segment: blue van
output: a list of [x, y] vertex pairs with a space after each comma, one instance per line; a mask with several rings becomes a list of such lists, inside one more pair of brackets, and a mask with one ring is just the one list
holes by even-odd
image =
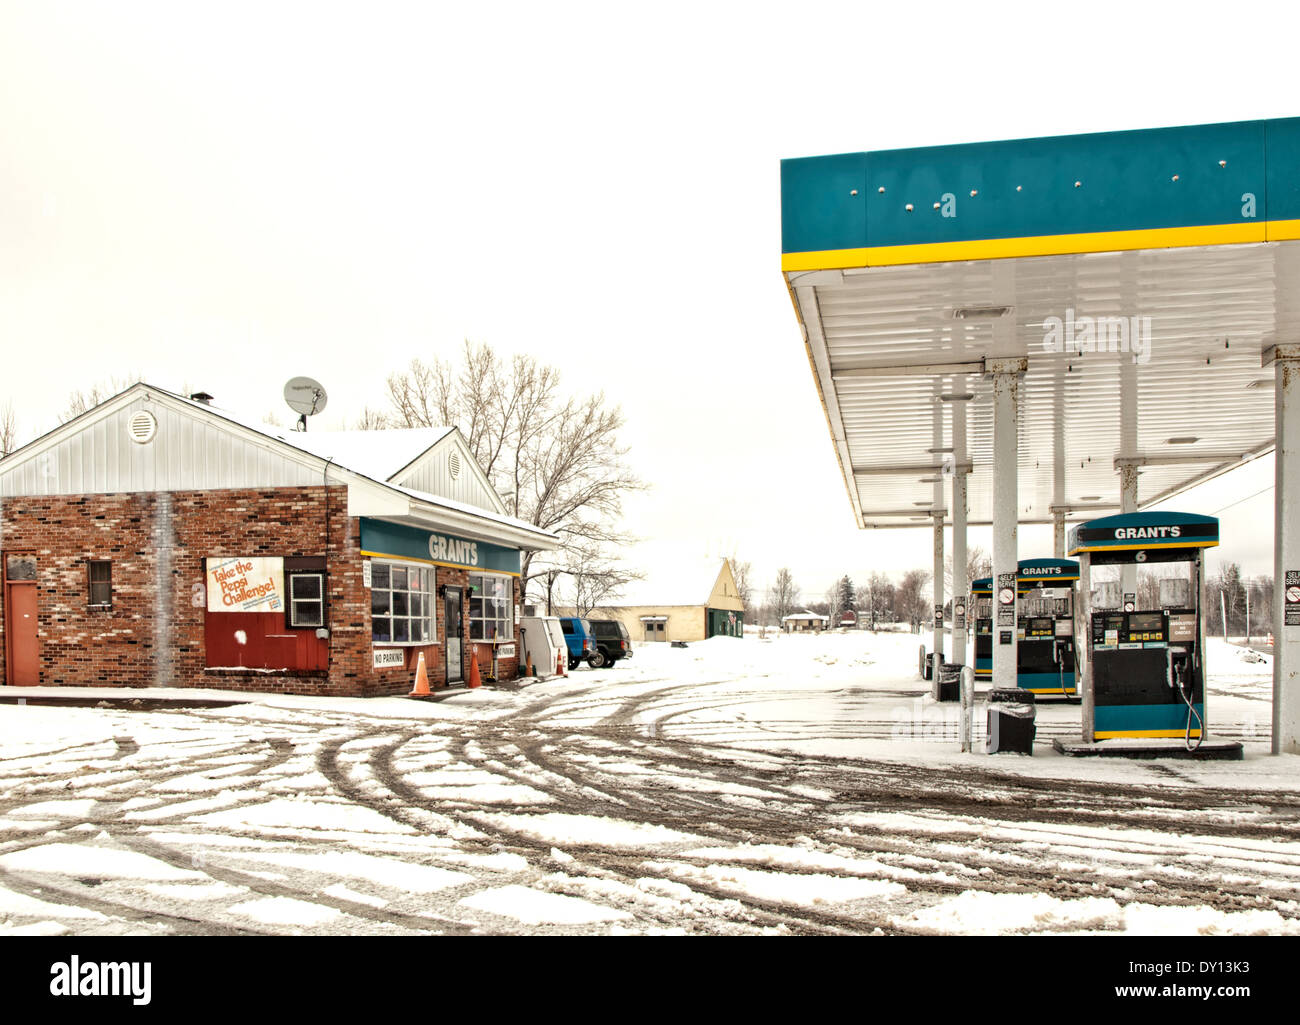
[[595, 660], [598, 650], [596, 640], [589, 622], [585, 619], [576, 617], [560, 617], [560, 624], [568, 649], [568, 670], [573, 671], [583, 660], [596, 669]]

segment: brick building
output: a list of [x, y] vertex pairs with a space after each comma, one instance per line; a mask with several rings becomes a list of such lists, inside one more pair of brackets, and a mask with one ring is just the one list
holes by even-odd
[[520, 551], [555, 549], [556, 536], [509, 516], [456, 428], [302, 433], [243, 422], [216, 407], [139, 383], [0, 461], [0, 558], [4, 559], [0, 622], [4, 644], [0, 676], [5, 684], [216, 687], [298, 694], [366, 696], [407, 693], [421, 651], [434, 688], [462, 681], [474, 656], [485, 673], [509, 680], [517, 674]]

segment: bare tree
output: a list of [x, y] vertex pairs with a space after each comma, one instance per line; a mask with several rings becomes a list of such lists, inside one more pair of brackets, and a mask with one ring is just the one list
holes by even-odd
[[828, 616], [828, 626], [833, 628], [838, 626], [841, 614], [844, 608], [842, 592], [840, 582], [838, 580], [826, 590], [824, 597], [825, 608], [822, 613]]
[[102, 381], [94, 383], [87, 391], [74, 391], [69, 395], [68, 404], [58, 417], [60, 423], [65, 423], [125, 390], [142, 379], [139, 374], [120, 379], [115, 376], [106, 382]]
[[632, 581], [643, 579], [643, 573], [630, 570], [609, 552], [606, 544], [600, 540], [582, 539], [564, 551], [565, 565], [564, 573], [570, 577], [573, 589], [573, 603], [578, 616], [586, 616], [595, 608], [606, 606], [619, 597], [624, 587]]
[[927, 587], [931, 579], [931, 573], [923, 570], [915, 569], [907, 571], [895, 590], [895, 611], [908, 622], [914, 632], [918, 630], [923, 622], [928, 621], [932, 615]]
[[794, 611], [800, 596], [800, 589], [794, 582], [790, 570], [784, 567], [778, 570], [775, 580], [768, 593], [768, 603], [771, 607], [773, 616], [778, 623], [787, 615]]
[[[992, 576], [992, 562], [990, 553], [980, 546], [969, 546], [967, 554], [967, 586], [975, 580]], [[955, 585], [953, 579], [953, 561], [951, 551], [945, 557], [944, 571], [945, 579], [945, 593], [950, 595], [955, 593]]]
[[1151, 610], [1160, 608], [1159, 593], [1159, 586], [1160, 574], [1156, 571], [1145, 569], [1139, 569], [1137, 575], [1137, 583], [1136, 600], [1138, 609]]
[[1273, 633], [1274, 587], [1274, 577], [1269, 574], [1249, 579], [1250, 609], [1250, 633], [1254, 635], [1266, 635]]
[[[1221, 565], [1219, 573], [1207, 580], [1207, 603], [1211, 608], [1211, 616], [1214, 626], [1207, 625], [1207, 629], [1218, 629], [1230, 635], [1245, 635], [1245, 613], [1246, 591], [1239, 563], [1226, 562]], [[1227, 625], [1225, 631], [1222, 612], [1226, 607]]]
[[873, 630], [877, 622], [891, 620], [895, 614], [894, 609], [895, 588], [883, 572], [875, 571], [869, 575], [867, 584], [857, 589], [856, 595], [858, 612], [867, 617], [870, 626]]
[[[617, 441], [625, 422], [620, 407], [607, 405], [603, 392], [576, 398], [561, 395], [559, 371], [528, 356], [515, 355], [505, 364], [489, 345], [464, 342], [460, 370], [438, 357], [430, 364], [417, 359], [404, 371], [388, 376], [388, 386], [392, 412], [384, 427], [456, 426], [511, 515], [559, 535], [563, 551], [573, 550], [580, 562], [591, 544], [615, 551], [634, 540], [619, 529], [622, 497], [645, 486], [625, 465], [626, 450]], [[522, 554], [522, 584], [525, 590], [534, 574], [534, 552]], [[564, 556], [542, 562], [565, 569]]]
[[752, 574], [752, 565], [749, 561], [742, 562], [733, 554], [728, 559], [739, 598], [742, 600], [745, 623], [754, 623], [753, 586], [750, 578]]
[[17, 424], [15, 412], [11, 401], [6, 401], [0, 412], [0, 458], [8, 455], [17, 448]]
[[388, 415], [381, 411], [371, 409], [368, 405], [363, 407], [361, 414], [355, 423], [354, 430], [381, 430], [390, 426]]

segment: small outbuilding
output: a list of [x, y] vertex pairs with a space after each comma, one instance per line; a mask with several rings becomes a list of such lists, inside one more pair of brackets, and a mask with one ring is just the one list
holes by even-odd
[[802, 612], [790, 614], [782, 618], [782, 626], [787, 633], [802, 632], [820, 632], [828, 627], [830, 617], [805, 610]]
[[743, 637], [744, 608], [730, 564], [727, 559], [716, 559], [667, 574], [660, 574], [652, 581], [640, 581], [627, 591], [632, 600], [625, 604], [603, 606], [590, 612], [590, 617], [619, 619], [624, 625], [634, 641], [697, 641], [716, 636]]

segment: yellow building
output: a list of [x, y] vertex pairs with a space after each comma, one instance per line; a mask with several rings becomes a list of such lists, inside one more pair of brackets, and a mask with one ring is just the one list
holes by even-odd
[[605, 606], [593, 610], [588, 618], [608, 618], [622, 621], [633, 641], [696, 641], [715, 636], [741, 637], [743, 633], [743, 605], [729, 562], [722, 559], [702, 566], [696, 571], [677, 574], [669, 581], [639, 582], [628, 590], [629, 604]]

